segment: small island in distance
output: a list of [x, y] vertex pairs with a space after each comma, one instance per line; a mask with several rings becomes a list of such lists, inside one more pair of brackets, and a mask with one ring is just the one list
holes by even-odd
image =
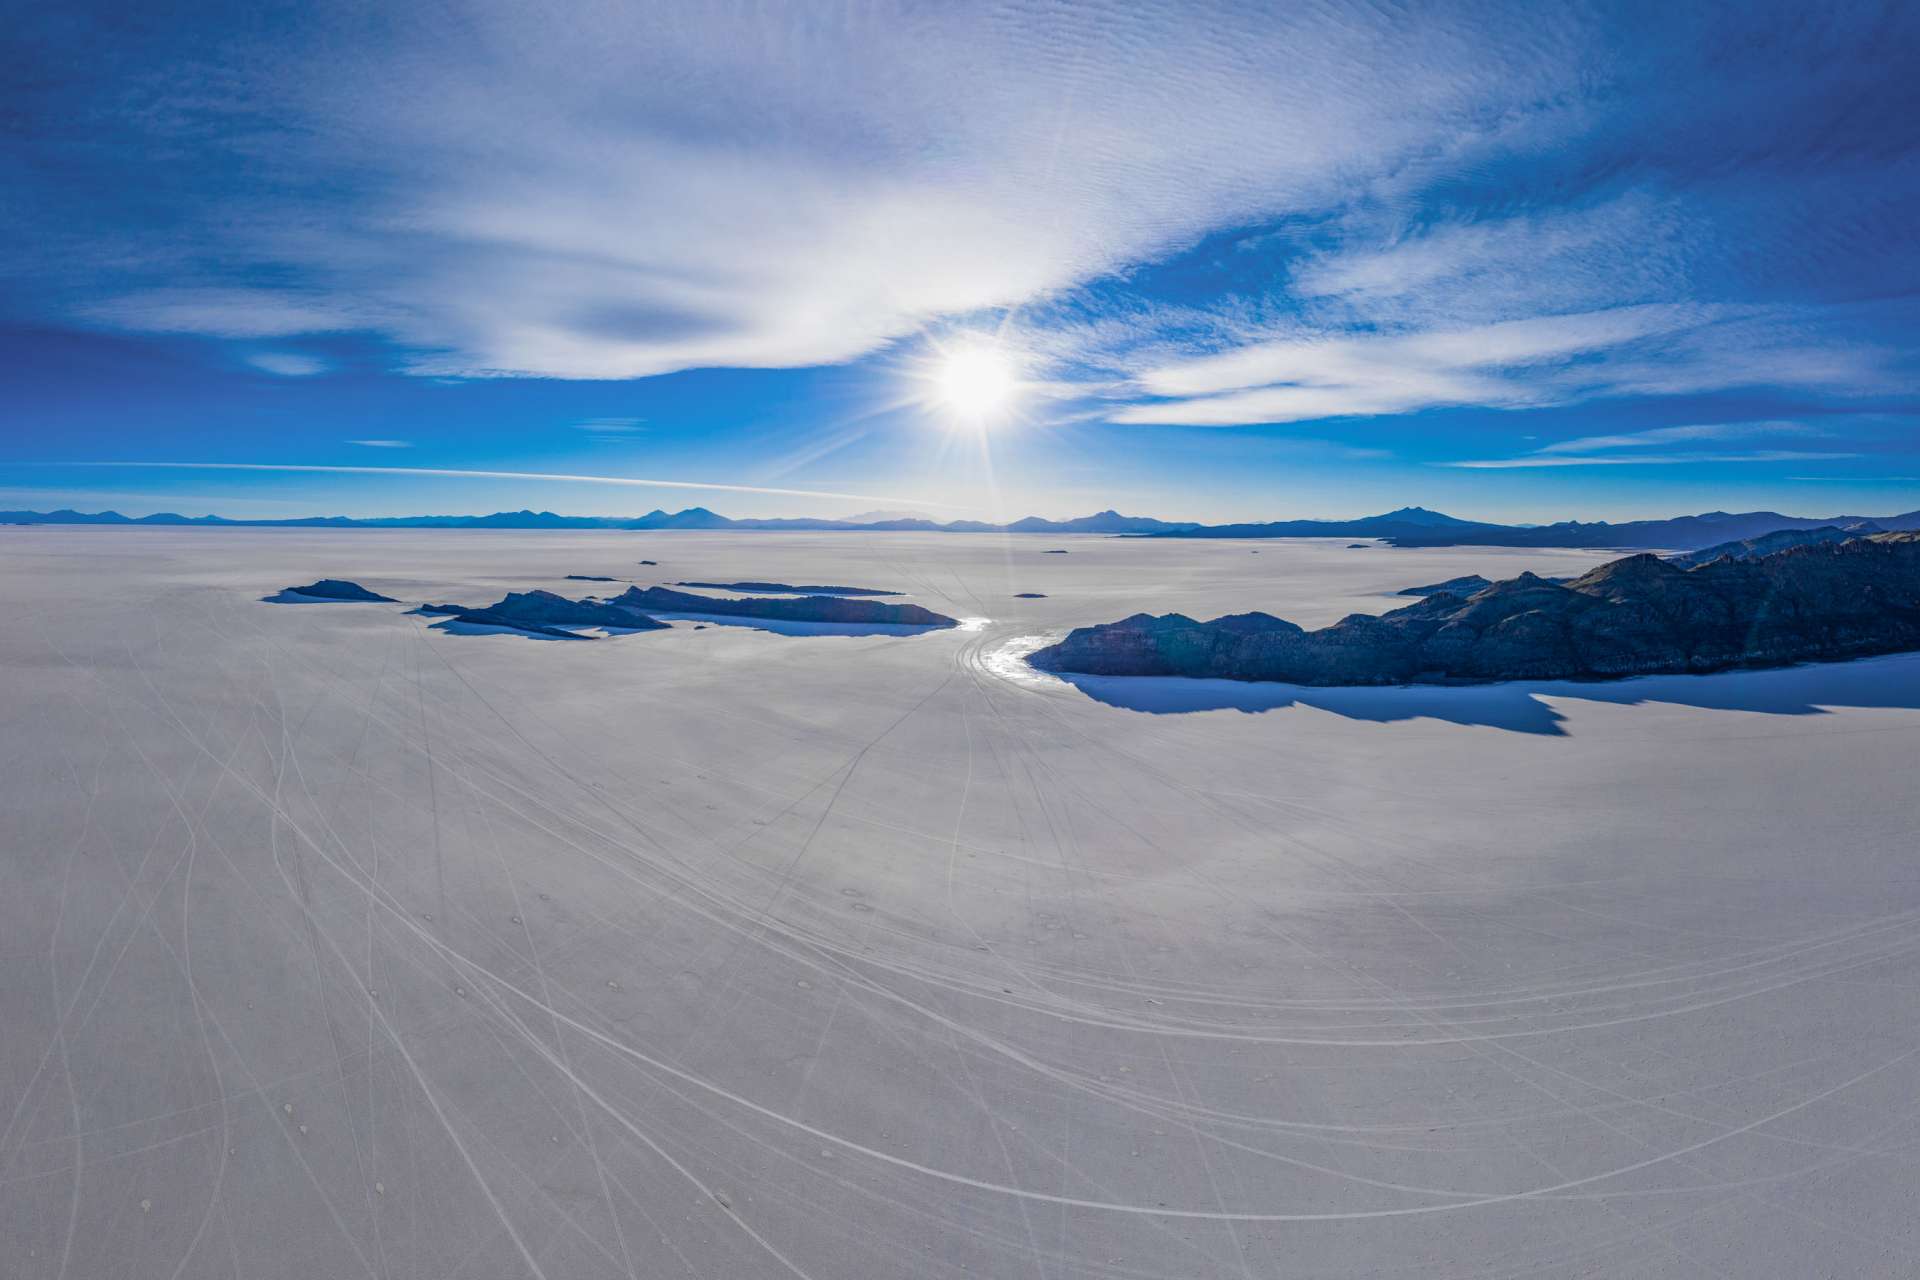
[[268, 598], [280, 602], [317, 601], [371, 603], [398, 603], [393, 598], [372, 592], [354, 582], [331, 578], [319, 580], [306, 586], [285, 588], [278, 596]]
[[1732, 552], [1693, 568], [1646, 553], [1610, 562], [1562, 585], [1527, 573], [1462, 596], [1445, 591], [1380, 616], [1355, 614], [1316, 632], [1257, 611], [1202, 622], [1176, 614], [1138, 614], [1111, 624], [1080, 628], [1029, 658], [1040, 670], [1089, 675], [1205, 677], [1318, 686], [1475, 683], [1519, 679], [1604, 679], [1853, 658], [1920, 648], [1920, 534], [1899, 533], [1810, 542], [1746, 559]]
[[[590, 639], [560, 628], [592, 627], [621, 632], [667, 629], [653, 614], [736, 617], [794, 623], [931, 628], [956, 627], [957, 620], [916, 605], [825, 595], [726, 598], [656, 587], [643, 589], [631, 586], [617, 597], [572, 600], [551, 591], [512, 592], [491, 605], [474, 607], [453, 603], [421, 603], [413, 612], [463, 626], [500, 628], [559, 638]], [[399, 603], [350, 581], [327, 578], [306, 587], [287, 588], [269, 601], [364, 603]], [[866, 594], [900, 594], [867, 589]]]

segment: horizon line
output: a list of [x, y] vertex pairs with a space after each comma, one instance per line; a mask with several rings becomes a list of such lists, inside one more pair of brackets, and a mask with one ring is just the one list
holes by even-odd
[[907, 503], [960, 511], [976, 509], [962, 504], [885, 495], [669, 479], [499, 470], [349, 465], [237, 463], [172, 461], [78, 461], [40, 463], [35, 465], [59, 467], [123, 468], [418, 476], [442, 478], [499, 479], [598, 484], [627, 487], [677, 489], [820, 498], [870, 502]]

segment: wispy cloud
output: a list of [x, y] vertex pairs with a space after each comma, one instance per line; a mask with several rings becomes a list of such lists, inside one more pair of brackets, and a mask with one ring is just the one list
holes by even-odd
[[1920, 475], [1791, 475], [1784, 478], [1790, 481], [1825, 483], [1830, 482], [1860, 484], [1920, 484]]
[[[80, 313], [125, 328], [246, 338], [368, 330], [400, 344], [416, 373], [624, 378], [702, 366], [765, 367], [844, 362], [943, 318], [1024, 304], [1183, 249], [1217, 228], [1346, 207], [1391, 176], [1466, 161], [1529, 130], [1535, 146], [1571, 124], [1559, 106], [1583, 61], [1571, 18], [1543, 15], [1529, 41], [1484, 41], [1465, 15], [1344, 5], [1163, 11], [1124, 6], [1025, 8], [966, 3], [928, 7], [798, 7], [783, 17], [705, 5], [665, 21], [647, 5], [586, 4], [563, 21], [510, 5], [477, 6], [454, 35], [426, 24], [354, 25], [351, 38], [282, 42], [256, 60], [243, 45], [182, 48], [164, 66], [181, 84], [218, 83], [245, 111], [236, 122], [215, 107], [127, 118], [122, 153], [204, 160], [205, 185], [155, 184], [148, 224], [93, 228], [92, 240], [113, 242], [113, 263], [78, 291]], [[219, 184], [235, 150], [246, 154], [251, 182]]]
[[1323, 337], [1293, 335], [1149, 367], [1135, 375], [1140, 390], [1163, 399], [1124, 406], [1110, 415], [1114, 422], [1225, 426], [1405, 412], [1445, 405], [1509, 406], [1550, 403], [1569, 394], [1562, 369], [1572, 357], [1702, 325], [1715, 318], [1713, 308], [1668, 305], [1513, 320], [1468, 328], [1381, 335]]
[[414, 447], [410, 441], [394, 439], [353, 439], [345, 442], [349, 444], [364, 447], [387, 449], [401, 449]]
[[285, 377], [311, 377], [327, 372], [332, 366], [325, 360], [305, 354], [282, 352], [260, 352], [247, 357], [249, 364], [263, 371]]
[[1815, 436], [1831, 434], [1828, 429], [1796, 421], [1782, 420], [1765, 420], [1718, 423], [1677, 425], [1622, 434], [1581, 437], [1552, 443], [1536, 451], [1542, 454], [1578, 454], [1613, 449], [1647, 448], [1686, 442], [1723, 440], [1782, 435]]
[[1699, 214], [1676, 198], [1634, 190], [1596, 202], [1563, 206], [1544, 203], [1495, 216], [1461, 214], [1417, 226], [1357, 227], [1336, 246], [1310, 254], [1294, 269], [1294, 290], [1338, 314], [1364, 315], [1377, 324], [1430, 326], [1467, 320], [1489, 321], [1519, 315], [1567, 313], [1694, 295], [1697, 247], [1711, 231]]
[[1774, 463], [1858, 458], [1860, 454], [1852, 452], [1823, 452], [1776, 450], [1760, 450], [1745, 453], [1617, 454], [1582, 456], [1536, 454], [1504, 459], [1450, 461], [1440, 465], [1470, 469], [1520, 469], [1562, 467]]
[[599, 444], [617, 444], [631, 442], [633, 438], [646, 430], [645, 420], [638, 417], [601, 417], [588, 419], [572, 424], [574, 429], [587, 433], [589, 439]]
[[959, 504], [931, 503], [924, 499], [859, 493], [639, 477], [472, 469], [371, 466], [173, 461], [80, 461], [53, 465], [113, 468], [402, 476], [467, 479], [497, 479], [531, 481], [845, 499], [867, 502], [910, 502], [953, 508]]
[[1573, 404], [1606, 397], [1694, 394], [1750, 387], [1805, 389], [1837, 395], [1878, 394], [1903, 384], [1889, 369], [1886, 352], [1821, 331], [1804, 312], [1698, 304], [1648, 304], [1582, 313], [1538, 316], [1469, 327], [1330, 334], [1299, 331], [1193, 356], [1162, 358], [1133, 373], [1134, 386], [1153, 398], [1122, 405], [1109, 415], [1110, 422], [1231, 426], [1408, 413], [1451, 405], [1508, 409]]
[[1723, 444], [1729, 441], [1774, 437], [1822, 437], [1832, 435], [1830, 429], [1789, 419], [1676, 425], [1618, 434], [1586, 436], [1553, 442], [1531, 452], [1511, 458], [1452, 461], [1442, 465], [1476, 469], [1520, 469], [1554, 467], [1660, 465], [1715, 463], [1750, 463], [1821, 460], [1858, 457], [1858, 453], [1763, 449], [1735, 453], [1723, 449], [1674, 452], [1642, 452], [1702, 443]]

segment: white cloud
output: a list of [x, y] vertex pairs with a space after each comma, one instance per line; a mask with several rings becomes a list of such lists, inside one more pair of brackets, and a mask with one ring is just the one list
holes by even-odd
[[136, 291], [82, 307], [83, 315], [108, 323], [156, 332], [201, 334], [220, 338], [270, 338], [381, 327], [389, 318], [385, 311], [356, 301], [303, 292], [216, 286], [181, 286]]
[[312, 377], [328, 371], [332, 366], [323, 359], [305, 354], [282, 352], [263, 352], [247, 356], [248, 363], [263, 371], [286, 377]]
[[602, 444], [617, 444], [632, 443], [635, 437], [646, 430], [645, 419], [637, 417], [600, 417], [572, 423], [573, 428], [586, 433], [592, 442]]
[[410, 441], [394, 439], [357, 439], [345, 441], [349, 444], [365, 447], [388, 449], [400, 449], [413, 447]]
[[[800, 7], [781, 13], [721, 4], [661, 8], [590, 0], [556, 15], [537, 5], [480, 4], [458, 26], [395, 21], [392, 47], [318, 40], [300, 47], [312, 60], [262, 59], [274, 78], [248, 88], [288, 116], [282, 165], [340, 195], [342, 208], [315, 210], [263, 183], [202, 214], [221, 265], [90, 307], [90, 315], [130, 327], [244, 338], [368, 328], [410, 347], [415, 373], [462, 376], [507, 373], [614, 379], [697, 366], [801, 366], [854, 358], [943, 317], [1022, 304], [1172, 251], [1215, 229], [1297, 212], [1335, 209], [1408, 168], [1456, 161], [1540, 121], [1560, 121], [1581, 44], [1559, 17], [1537, 23], [1526, 42], [1487, 43], [1462, 15], [1334, 6], [1258, 12], [1203, 6], [1156, 13], [1131, 4]], [[294, 282], [235, 289], [233, 277]]]
[[1302, 262], [1292, 278], [1295, 292], [1382, 322], [1427, 325], [1613, 307], [1692, 295], [1693, 247], [1709, 230], [1679, 202], [1636, 192], [1584, 207], [1530, 209], [1501, 218], [1449, 221], [1411, 231], [1387, 226]]
[[1652, 447], [1684, 442], [1709, 441], [1783, 435], [1827, 435], [1826, 429], [1794, 421], [1766, 420], [1722, 423], [1677, 425], [1623, 434], [1584, 437], [1551, 443], [1536, 452], [1543, 454], [1569, 453], [1578, 454], [1604, 450]]
[[1108, 415], [1113, 422], [1224, 426], [1295, 422], [1320, 418], [1408, 413], [1429, 408], [1470, 405], [1504, 409], [1565, 405], [1604, 397], [1689, 394], [1749, 387], [1795, 388], [1842, 394], [1872, 394], [1900, 384], [1889, 372], [1886, 352], [1824, 332], [1812, 313], [1694, 304], [1649, 304], [1576, 314], [1541, 316], [1468, 327], [1318, 337], [1293, 334], [1204, 355], [1164, 358], [1135, 372], [1136, 388], [1159, 399], [1128, 404]]
[[1444, 405], [1514, 406], [1552, 402], [1566, 393], [1553, 377], [1554, 362], [1706, 323], [1715, 313], [1706, 307], [1645, 306], [1502, 322], [1466, 329], [1336, 338], [1287, 337], [1213, 355], [1177, 360], [1141, 371], [1135, 379], [1143, 392], [1168, 399], [1129, 405], [1110, 415], [1115, 422], [1202, 425], [1238, 425], [1405, 412]]

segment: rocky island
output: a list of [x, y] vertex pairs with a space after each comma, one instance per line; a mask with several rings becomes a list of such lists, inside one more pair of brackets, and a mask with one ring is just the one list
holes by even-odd
[[1524, 679], [1599, 679], [1843, 659], [1920, 648], [1920, 533], [1893, 533], [1807, 543], [1746, 560], [1725, 556], [1691, 568], [1646, 553], [1616, 560], [1562, 584], [1526, 573], [1461, 596], [1446, 591], [1380, 616], [1353, 615], [1315, 632], [1260, 612], [1201, 622], [1181, 615], [1136, 615], [1115, 623], [1083, 628], [1031, 656], [1035, 667], [1063, 673], [1205, 677], [1315, 685], [1445, 684]]
[[784, 621], [948, 627], [957, 625], [957, 620], [913, 604], [891, 604], [870, 600], [821, 595], [733, 598], [702, 595], [663, 587], [631, 588], [610, 602], [613, 606], [647, 611], [757, 618]]
[[510, 593], [495, 604], [477, 609], [446, 605], [422, 606], [422, 612], [450, 613], [454, 622], [476, 625], [501, 626], [538, 632], [557, 627], [601, 627], [622, 630], [648, 630], [665, 629], [667, 625], [636, 609], [590, 597], [575, 601], [542, 589], [523, 593]]
[[956, 620], [912, 604], [891, 604], [832, 596], [729, 598], [701, 595], [659, 587], [647, 588], [630, 587], [616, 598], [571, 600], [547, 590], [511, 593], [492, 605], [478, 607], [441, 603], [422, 604], [415, 612], [442, 617], [456, 624], [509, 628], [535, 634], [583, 638], [558, 628], [595, 627], [619, 631], [657, 630], [669, 627], [653, 615], [658, 612], [768, 619], [787, 622], [944, 627], [957, 625]]
[[331, 579], [321, 579], [307, 586], [285, 588], [280, 595], [288, 597], [300, 597], [316, 600], [343, 602], [378, 603], [398, 603], [393, 598], [370, 591], [351, 581]]

